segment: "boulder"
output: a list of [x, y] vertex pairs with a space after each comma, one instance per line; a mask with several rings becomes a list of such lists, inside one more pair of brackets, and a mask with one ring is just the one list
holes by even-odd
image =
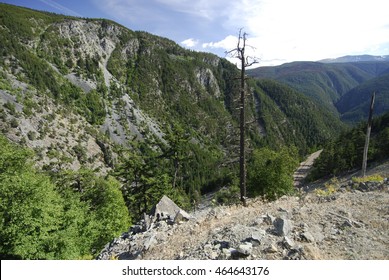
[[285, 236], [289, 234], [291, 232], [292, 228], [292, 223], [290, 220], [282, 218], [276, 218], [273, 224], [275, 228], [275, 231], [278, 236]]
[[268, 214], [264, 216], [263, 217], [264, 222], [268, 225], [272, 225], [274, 223], [275, 219], [275, 217], [271, 216], [273, 215]]
[[159, 220], [163, 220], [167, 219], [174, 220], [178, 213], [180, 212], [180, 216], [185, 217], [189, 219], [190, 215], [175, 204], [171, 199], [164, 195], [161, 199], [152, 209], [150, 213], [150, 214], [154, 219]]

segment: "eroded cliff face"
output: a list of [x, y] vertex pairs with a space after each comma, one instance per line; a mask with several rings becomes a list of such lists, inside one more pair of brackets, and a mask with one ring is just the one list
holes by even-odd
[[[16, 55], [7, 54], [0, 68], [2, 79], [1, 95], [2, 117], [1, 130], [13, 141], [22, 143], [36, 150], [39, 154], [38, 165], [50, 168], [65, 168], [78, 169], [83, 165], [92, 168], [97, 168], [105, 172], [113, 165], [104, 161], [104, 154], [108, 150], [100, 148], [109, 146], [112, 152], [115, 144], [128, 146], [131, 139], [157, 138], [163, 142], [166, 129], [173, 122], [179, 122], [188, 129], [198, 129], [201, 133], [196, 141], [201, 142], [203, 137], [211, 137], [226, 127], [225, 123], [231, 123], [232, 119], [223, 104], [225, 93], [220, 87], [220, 73], [214, 73], [220, 65], [220, 59], [211, 55], [201, 55], [183, 50], [172, 41], [142, 32], [133, 32], [110, 21], [67, 18], [55, 18], [48, 20], [31, 17], [31, 33], [24, 39], [20, 39], [20, 45], [25, 53], [36, 58], [35, 63], [43, 65], [51, 78], [49, 87], [44, 80], [42, 88], [31, 82], [34, 78], [34, 74], [29, 74], [24, 63]], [[204, 119], [214, 112], [202, 108], [203, 103], [212, 103], [228, 118], [220, 126]], [[94, 121], [94, 104], [88, 107], [78, 104], [80, 96], [84, 96], [84, 103], [91, 99], [99, 106], [100, 114], [99, 121]], [[14, 36], [6, 25], [1, 27], [9, 31], [8, 37]], [[182, 114], [188, 120], [182, 122]]]

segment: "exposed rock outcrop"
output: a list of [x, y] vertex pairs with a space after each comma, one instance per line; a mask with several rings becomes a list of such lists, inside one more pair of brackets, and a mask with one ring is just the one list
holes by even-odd
[[144, 219], [138, 224], [131, 226], [128, 232], [124, 233], [119, 237], [110, 242], [97, 257], [97, 259], [104, 260], [117, 258], [120, 259], [142, 259], [143, 254], [158, 244], [167, 240], [172, 233], [172, 231], [177, 225], [183, 221], [187, 221], [192, 218], [188, 213], [179, 207], [169, 198], [167, 196], [163, 196], [159, 202], [152, 208], [150, 215], [144, 214]]
[[99, 260], [115, 257], [123, 259], [288, 259], [389, 259], [389, 249], [386, 245], [389, 239], [389, 182], [386, 178], [383, 182], [368, 182], [363, 184], [347, 181], [339, 185], [336, 192], [327, 195], [330, 199], [312, 192], [299, 197], [283, 197], [275, 202], [251, 201], [248, 207], [235, 206], [208, 208], [192, 213], [185, 223], [175, 223], [174, 215], [179, 216], [182, 211], [166, 196], [157, 204], [151, 215], [147, 215], [150, 225], [144, 228], [145, 218], [140, 225], [133, 226], [131, 230], [109, 244], [99, 256]]

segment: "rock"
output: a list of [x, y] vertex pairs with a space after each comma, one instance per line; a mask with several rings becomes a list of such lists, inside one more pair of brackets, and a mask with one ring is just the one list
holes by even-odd
[[285, 236], [289, 234], [291, 232], [292, 228], [292, 223], [290, 220], [282, 218], [276, 218], [273, 224], [275, 228], [276, 234], [279, 236]]
[[272, 225], [274, 223], [275, 219], [275, 217], [269, 214], [265, 215], [263, 218], [264, 222], [268, 225]]
[[186, 221], [190, 220], [191, 216], [186, 212], [184, 210], [180, 209], [179, 212], [177, 212], [176, 216], [174, 218], [174, 223], [178, 223], [185, 220]]
[[174, 203], [171, 199], [164, 195], [161, 199], [152, 209], [150, 215], [155, 219], [159, 220], [168, 219], [172, 219], [176, 217], [177, 213], [181, 212], [180, 216], [185, 217], [190, 217], [190, 215], [183, 210]]
[[285, 259], [292, 260], [299, 260], [303, 259], [302, 257], [304, 254], [304, 249], [300, 246], [298, 247], [292, 248], [288, 253]]
[[238, 250], [237, 248], [238, 253], [244, 256], [249, 256], [252, 252], [253, 245], [251, 243], [247, 242], [244, 243], [239, 245]]
[[150, 216], [145, 213], [143, 214], [144, 216], [143, 222], [144, 227], [144, 231], [145, 231], [149, 230], [152, 224], [152, 220], [151, 220]]
[[289, 237], [285, 236], [283, 240], [283, 244], [286, 249], [290, 249], [295, 246], [295, 244]]
[[312, 235], [314, 238], [315, 242], [319, 242], [323, 241], [324, 237], [323, 233], [323, 228], [317, 225], [312, 225], [309, 230], [309, 231]]
[[249, 238], [251, 242], [254, 246], [258, 246], [260, 243], [262, 239], [266, 234], [266, 231], [262, 230], [257, 230], [259, 231], [255, 231], [251, 233], [251, 238]]
[[159, 242], [157, 240], [154, 233], [153, 235], [152, 235], [147, 239], [146, 240], [144, 243], [144, 249], [147, 250], [151, 248], [153, 246]]
[[208, 254], [209, 258], [213, 260], [218, 259], [219, 255], [220, 254], [216, 251], [210, 251]]
[[233, 251], [237, 251], [235, 249], [231, 248], [223, 248], [222, 251], [221, 257], [224, 259], [230, 259], [232, 257]]
[[304, 240], [310, 243], [316, 242], [315, 241], [315, 239], [311, 233], [307, 231], [304, 231], [301, 235], [301, 236], [303, 239]]
[[275, 246], [277, 245], [272, 244], [264, 250], [266, 251], [264, 252], [269, 253], [277, 253], [278, 251], [277, 247]]
[[358, 186], [358, 190], [365, 191], [369, 190], [368, 189], [368, 187], [367, 183], [361, 182], [360, 182]]
[[129, 230], [129, 232], [133, 233], [131, 234], [136, 234], [144, 231], [144, 229], [139, 225], [132, 225]]

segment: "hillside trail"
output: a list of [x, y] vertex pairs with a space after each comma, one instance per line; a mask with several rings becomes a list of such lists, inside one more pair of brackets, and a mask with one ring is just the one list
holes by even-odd
[[[293, 185], [298, 188], [302, 187], [304, 183], [304, 179], [306, 178], [313, 166], [314, 161], [318, 158], [323, 150], [319, 150], [309, 155], [308, 156], [304, 161], [300, 163], [299, 167], [296, 170], [293, 175]], [[202, 210], [203, 210], [207, 208], [212, 206], [212, 201], [214, 200], [215, 196], [218, 191], [213, 191], [215, 192], [208, 193], [202, 196], [201, 202], [196, 206], [196, 210], [201, 210], [196, 214], [201, 216]]]
[[307, 176], [309, 172], [312, 168], [314, 162], [320, 155], [323, 150], [319, 150], [309, 155], [306, 160], [300, 163], [300, 165], [294, 173], [293, 175], [294, 183], [294, 187], [298, 187], [302, 186], [304, 180]]

